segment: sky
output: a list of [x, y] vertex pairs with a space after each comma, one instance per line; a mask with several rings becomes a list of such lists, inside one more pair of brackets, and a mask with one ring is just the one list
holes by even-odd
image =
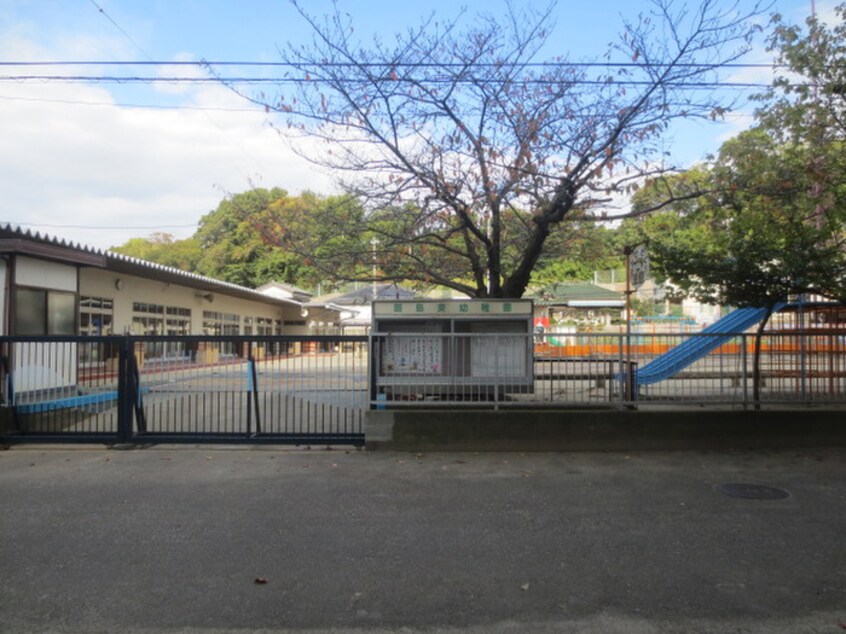
[[[271, 125], [272, 117], [219, 84], [156, 83], [128, 84], [5, 79], [13, 75], [51, 73], [114, 74], [113, 67], [60, 68], [0, 66], [0, 221], [103, 249], [160, 231], [182, 239], [193, 234], [201, 217], [214, 210], [225, 196], [255, 187], [282, 187], [294, 195], [306, 189], [326, 194], [337, 192], [334, 176], [297, 157]], [[288, 0], [0, 0], [0, 62], [87, 61], [278, 61], [281, 47], [306, 40], [308, 29]], [[649, 5], [648, 0], [559, 0], [554, 10], [555, 25], [546, 57], [565, 55], [574, 60], [598, 59], [622, 30], [622, 16], [632, 19]], [[352, 16], [358, 32], [387, 39], [431, 14], [448, 19], [464, 6], [468, 16], [491, 8], [491, 0], [422, 0], [413, 3], [394, 0], [336, 0], [339, 7]], [[743, 103], [722, 123], [679, 128], [667, 142], [667, 148], [678, 165], [691, 165], [717, 149], [720, 143], [750, 124], [752, 106]], [[776, 0], [774, 8], [791, 21], [800, 22], [811, 12], [811, 0]], [[738, 80], [769, 82], [770, 70], [736, 70]], [[331, 10], [331, 0], [301, 0], [311, 14], [321, 15]], [[760, 41], [745, 61], [765, 64], [771, 60]], [[162, 70], [152, 67], [142, 72], [203, 76], [199, 69]], [[821, 18], [832, 12], [834, 0], [815, 0]]]

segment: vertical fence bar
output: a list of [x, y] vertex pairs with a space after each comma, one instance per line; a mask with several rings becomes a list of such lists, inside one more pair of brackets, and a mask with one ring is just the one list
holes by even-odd
[[128, 337], [120, 337], [118, 345], [118, 364], [117, 368], [118, 376], [118, 443], [129, 443], [133, 435], [133, 399], [132, 390], [130, 385], [129, 358], [132, 353], [132, 344]]
[[626, 360], [624, 347], [625, 345], [625, 340], [623, 335], [618, 335], [617, 341], [619, 352], [619, 370], [614, 378], [614, 382], [619, 385], [620, 395], [620, 401], [619, 406], [622, 410], [625, 406], [626, 391], [625, 387], [626, 379]]
[[748, 409], [749, 402], [748, 385], [748, 367], [747, 334], [740, 334], [741, 348], [741, 367], [742, 403], [744, 409]]
[[[246, 426], [245, 435], [248, 437], [252, 435], [252, 424], [253, 396], [255, 383], [253, 373], [254, 369], [253, 354], [253, 341], [245, 341], [247, 357], [245, 378], [246, 380]], [[242, 345], [241, 350], [245, 347]]]
[[[18, 338], [6, 344], [5, 392], [8, 404], [20, 401], [18, 437], [107, 435], [124, 443], [144, 438], [156, 440], [163, 434], [242, 440], [279, 434], [288, 442], [327, 442], [361, 433], [362, 410], [387, 405], [379, 400], [382, 335], [371, 335], [347, 348], [348, 338], [290, 336], [304, 351], [289, 357], [266, 356], [271, 347], [250, 338], [211, 338], [203, 344], [239, 344], [239, 356], [183, 359], [181, 339], [169, 336], [167, 358], [136, 358], [136, 352], [152, 341], [147, 337], [71, 338]], [[393, 353], [401, 354], [413, 338], [443, 347], [443, 373], [405, 368], [381, 384], [394, 392], [390, 407], [485, 407], [501, 409], [554, 403], [559, 406], [602, 404], [618, 408], [641, 405], [725, 403], [749, 408], [752, 396], [750, 373], [752, 334], [704, 334], [632, 333], [630, 342], [623, 333], [557, 337], [554, 346], [531, 332], [519, 334], [528, 342], [525, 359], [518, 358], [517, 334], [472, 331], [457, 333], [395, 333]], [[844, 329], [816, 332], [768, 332], [761, 366], [767, 381], [765, 403], [804, 403], [809, 404], [844, 403]], [[689, 338], [698, 338], [703, 345], [657, 381], [645, 368]], [[803, 337], [805, 341], [804, 365], [800, 364]], [[472, 367], [472, 354], [484, 351]], [[638, 396], [638, 374], [645, 383]], [[13, 383], [19, 380], [21, 389], [16, 396]], [[533, 371], [522, 377], [527, 363]]]

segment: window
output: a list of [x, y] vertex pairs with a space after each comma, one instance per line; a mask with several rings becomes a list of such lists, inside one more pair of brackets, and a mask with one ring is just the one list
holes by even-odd
[[[160, 305], [151, 303], [133, 302], [132, 332], [137, 335], [160, 336], [178, 336], [191, 334], [191, 310], [187, 308]], [[187, 349], [183, 342], [175, 341], [162, 341], [148, 341], [144, 343], [145, 354], [146, 358], [160, 358], [164, 359], [181, 358], [187, 355]]]
[[[211, 311], [203, 311], [203, 331], [204, 335], [219, 336], [239, 335], [241, 317], [236, 314]], [[220, 347], [221, 354], [232, 355], [237, 354], [237, 347], [235, 342], [223, 342]]]
[[15, 292], [15, 327], [17, 335], [75, 335], [76, 315], [76, 297], [74, 293], [41, 289], [17, 288]]
[[269, 318], [258, 317], [256, 320], [257, 324], [257, 335], [273, 335], [273, 320]]
[[102, 335], [109, 335], [113, 334], [113, 300], [104, 298], [82, 296], [80, 299], [80, 327], [79, 331], [81, 335], [95, 336]]
[[134, 302], [133, 307], [132, 330], [133, 334], [140, 335], [159, 335], [164, 333], [164, 306], [138, 302]]
[[211, 311], [203, 311], [203, 330], [205, 335], [239, 335], [240, 316], [236, 314], [226, 313]]
[[187, 335], [191, 334], [191, 310], [186, 308], [170, 307], [166, 307], [166, 335]]
[[[79, 334], [86, 336], [107, 336], [113, 334], [113, 300], [106, 298], [81, 296], [79, 304]], [[84, 342], [79, 345], [79, 359], [82, 366], [92, 367], [118, 355], [118, 351], [113, 344], [101, 342]]]

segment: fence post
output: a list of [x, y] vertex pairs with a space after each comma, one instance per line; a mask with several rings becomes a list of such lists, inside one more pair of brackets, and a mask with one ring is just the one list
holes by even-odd
[[621, 334], [622, 335], [618, 335], [619, 347], [619, 361], [618, 370], [616, 374], [617, 382], [615, 379], [614, 383], [619, 383], [620, 407], [622, 410], [625, 406], [624, 404], [626, 392], [626, 366], [625, 359], [626, 359], [624, 350], [625, 336]]
[[628, 401], [627, 408], [630, 409], [637, 409], [637, 397], [638, 389], [636, 384], [637, 370], [637, 363], [630, 360], [627, 362], [626, 373], [626, 397]]
[[247, 388], [246, 392], [247, 402], [247, 424], [246, 437], [253, 435], [252, 426], [253, 399], [254, 381], [253, 341], [246, 341], [246, 354], [247, 360], [246, 367], [247, 377]]
[[495, 334], [493, 335], [494, 351], [494, 374], [495, 372], [494, 381], [494, 409], [496, 412], [499, 408], [500, 392], [500, 378], [499, 374], [500, 361], [499, 359], [500, 341], [503, 335]]
[[744, 410], [748, 408], [748, 369], [747, 365], [748, 361], [747, 356], [747, 337], [745, 333], [741, 335], [741, 366], [742, 388], [742, 401]]
[[133, 354], [132, 345], [128, 337], [124, 336], [120, 339], [118, 361], [118, 443], [124, 444], [130, 442], [132, 437], [134, 404], [133, 400], [134, 396], [130, 384], [130, 355]]
[[[372, 410], [377, 399], [377, 378], [376, 376], [378, 364], [378, 352], [377, 348], [378, 344], [377, 340], [371, 332], [368, 336], [368, 368], [369, 400], [368, 409]], [[378, 404], [375, 409], [380, 409]]]
[[262, 424], [262, 419], [259, 402], [258, 381], [258, 373], [254, 356], [252, 356], [250, 363], [251, 371], [252, 393], [254, 411], [255, 421], [255, 434], [258, 435], [263, 433]]

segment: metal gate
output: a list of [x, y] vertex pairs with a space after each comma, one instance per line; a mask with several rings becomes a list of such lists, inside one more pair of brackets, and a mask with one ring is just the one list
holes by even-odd
[[323, 444], [364, 444], [364, 414], [369, 405], [367, 338], [346, 336], [135, 337], [2, 337], [2, 405], [0, 409], [0, 440], [5, 443], [33, 441], [127, 443], [187, 442]]

